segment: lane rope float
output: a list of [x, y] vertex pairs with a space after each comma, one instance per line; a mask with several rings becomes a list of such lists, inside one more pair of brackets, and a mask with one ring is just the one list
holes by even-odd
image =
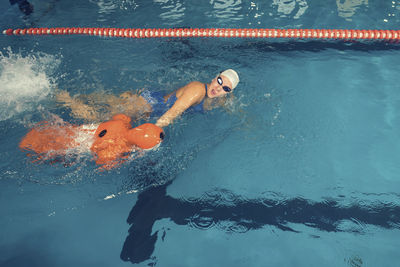
[[142, 28], [98, 28], [76, 27], [57, 27], [55, 28], [38, 28], [8, 29], [3, 31], [3, 34], [10, 35], [88, 35], [108, 37], [137, 38], [182, 38], [205, 37], [240, 38], [269, 38], [274, 39], [278, 38], [293, 39], [320, 39], [343, 40], [372, 40], [395, 41], [400, 40], [400, 30], [357, 30], [335, 29], [245, 29], [223, 28], [162, 28], [158, 29]]

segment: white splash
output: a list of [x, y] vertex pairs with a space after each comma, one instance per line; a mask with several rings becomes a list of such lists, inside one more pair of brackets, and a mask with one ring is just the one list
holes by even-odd
[[115, 194], [111, 194], [104, 197], [103, 200], [107, 200], [112, 199], [120, 195], [125, 194], [131, 194], [136, 193], [140, 190], [137, 190], [133, 189], [135, 190], [130, 190], [125, 192], [123, 191], [124, 192], [119, 192]]
[[9, 48], [2, 52], [0, 50], [0, 121], [5, 120], [24, 112], [32, 111], [39, 106], [39, 102], [43, 100], [48, 96], [55, 84], [55, 79], [51, 77], [61, 61], [54, 56], [42, 53], [31, 54], [25, 57], [19, 53], [15, 53]]

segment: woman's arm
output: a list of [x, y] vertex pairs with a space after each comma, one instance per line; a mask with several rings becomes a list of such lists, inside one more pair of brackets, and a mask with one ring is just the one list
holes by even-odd
[[62, 90], [56, 94], [56, 101], [59, 103], [63, 103], [62, 105], [71, 109], [71, 112], [74, 117], [80, 119], [84, 119], [90, 121], [97, 121], [99, 118], [99, 114], [95, 111], [93, 107], [90, 106], [83, 103], [82, 101], [75, 98], [71, 97], [67, 91]]
[[178, 98], [172, 107], [167, 111], [157, 120], [156, 125], [162, 128], [172, 123], [173, 120], [179, 116], [190, 107], [195, 104], [199, 103], [204, 97], [205, 90], [204, 88], [204, 84], [199, 82], [192, 82], [182, 88], [177, 90], [177, 94], [179, 94]]

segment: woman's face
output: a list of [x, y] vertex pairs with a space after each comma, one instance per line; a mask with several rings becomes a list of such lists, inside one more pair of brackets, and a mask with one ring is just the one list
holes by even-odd
[[[229, 79], [223, 75], [218, 75], [217, 77], [212, 80], [209, 87], [207, 91], [207, 95], [209, 98], [213, 98], [223, 96], [228, 93], [227, 91], [232, 88], [232, 85]], [[225, 91], [224, 89], [225, 86]]]

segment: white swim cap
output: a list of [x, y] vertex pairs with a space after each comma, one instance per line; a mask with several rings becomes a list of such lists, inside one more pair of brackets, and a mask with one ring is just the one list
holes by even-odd
[[239, 77], [237, 73], [237, 72], [232, 69], [228, 69], [220, 73], [222, 75], [228, 78], [230, 81], [232, 85], [232, 89], [234, 89], [237, 85], [239, 82]]

